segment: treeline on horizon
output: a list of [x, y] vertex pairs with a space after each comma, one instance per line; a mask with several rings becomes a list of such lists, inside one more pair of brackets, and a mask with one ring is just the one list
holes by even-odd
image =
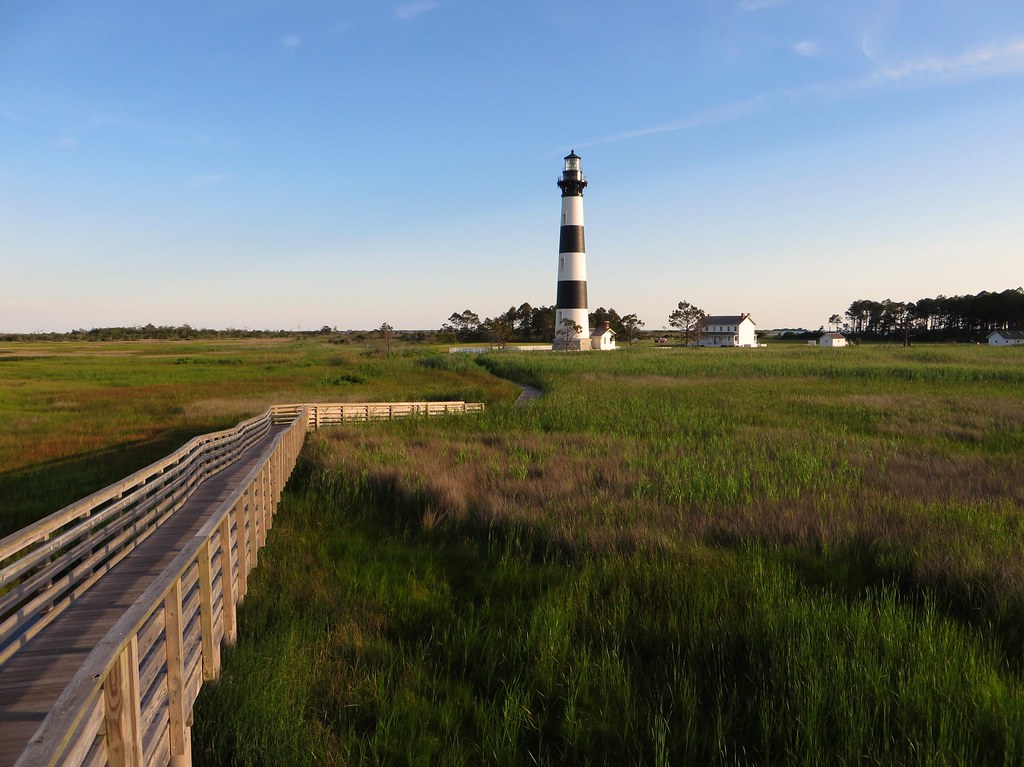
[[[74, 330], [65, 332], [0, 333], [0, 340], [6, 342], [27, 340], [40, 341], [113, 341], [146, 340], [193, 340], [239, 338], [264, 338], [287, 337], [308, 334], [303, 331], [273, 330], [255, 330], [231, 328], [221, 330], [204, 328], [194, 328], [187, 324], [176, 326], [157, 326], [149, 324], [143, 326], [121, 326]], [[309, 334], [321, 334], [322, 330], [310, 331]]]
[[[995, 292], [983, 291], [976, 294], [927, 298], [907, 302], [863, 299], [853, 301], [843, 315], [835, 314], [829, 319], [829, 328], [863, 340], [979, 341], [995, 330], [1024, 330], [1024, 287]], [[489, 342], [501, 345], [511, 342], [550, 342], [554, 333], [555, 306], [534, 306], [524, 303], [492, 318], [483, 318], [469, 309], [453, 313], [439, 330], [396, 331], [406, 340], [442, 342]], [[351, 337], [360, 341], [379, 330], [340, 331], [327, 325], [310, 330], [228, 329], [194, 328], [187, 324], [172, 326], [148, 324], [144, 326], [121, 326], [74, 330], [66, 332], [0, 333], [0, 341], [101, 341], [299, 338], [316, 336]], [[622, 315], [613, 308], [600, 307], [589, 314], [589, 327], [597, 327], [607, 320], [621, 341], [631, 342], [641, 336], [644, 323], [635, 313]], [[807, 330], [802, 336], [817, 337], [818, 332]]]
[[[339, 331], [327, 325], [309, 330], [271, 330], [195, 328], [187, 324], [176, 326], [122, 326], [72, 330], [68, 332], [0, 333], [0, 341], [125, 341], [148, 340], [202, 340], [262, 338], [306, 338], [316, 336], [330, 336], [343, 342], [346, 336], [358, 341], [378, 335], [383, 327], [407, 340], [449, 342], [491, 342], [532, 341], [551, 342], [554, 332], [555, 306], [534, 307], [526, 302], [493, 318], [482, 319], [470, 310], [452, 314], [439, 330], [394, 330], [387, 323], [380, 329]], [[616, 310], [601, 307], [590, 313], [591, 327], [607, 321], [618, 334], [628, 336], [643, 324], [634, 314], [622, 318]]]
[[[554, 337], [556, 306], [544, 306], [534, 307], [527, 302], [517, 307], [510, 307], [507, 311], [492, 318], [481, 319], [477, 313], [468, 309], [451, 315], [438, 332], [438, 340], [442, 342], [476, 342], [487, 341], [500, 345], [510, 342], [551, 342]], [[607, 321], [620, 340], [632, 343], [639, 335], [644, 324], [635, 313], [622, 315], [613, 308], [599, 307], [588, 314], [589, 328], [597, 328]]]
[[[942, 341], [979, 341], [995, 330], [1024, 330], [1024, 288], [1019, 287], [998, 292], [981, 291], [977, 294], [947, 297], [942, 295], [906, 302], [863, 299], [854, 300], [844, 314], [846, 322], [836, 329], [864, 339], [889, 339], [893, 338]], [[833, 314], [829, 324], [838, 326], [843, 318]]]

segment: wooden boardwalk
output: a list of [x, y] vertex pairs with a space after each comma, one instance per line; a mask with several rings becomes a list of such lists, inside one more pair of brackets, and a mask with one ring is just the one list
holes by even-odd
[[13, 765], [41, 723], [91, 651], [154, 580], [164, 571], [184, 545], [196, 535], [206, 520], [224, 501], [236, 485], [262, 458], [283, 427], [274, 425], [265, 436], [228, 467], [205, 481], [174, 514], [39, 634], [0, 668], [0, 765]]
[[221, 643], [233, 644], [237, 633], [236, 606], [246, 595], [249, 572], [255, 567], [283, 489], [309, 429], [352, 422], [482, 412], [483, 404], [462, 402], [326, 403], [279, 405], [231, 429], [194, 438], [176, 452], [0, 541], [0, 766], [35, 767], [58, 765], [191, 765], [190, 734], [193, 706], [203, 684], [219, 677]]

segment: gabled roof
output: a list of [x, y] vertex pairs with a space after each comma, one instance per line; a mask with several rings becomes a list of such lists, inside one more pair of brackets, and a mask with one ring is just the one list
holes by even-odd
[[703, 325], [718, 324], [725, 324], [738, 325], [746, 319], [748, 319], [754, 324], [756, 324], [749, 315], [708, 315], [703, 320]]
[[602, 328], [590, 328], [589, 333], [590, 337], [599, 337], [605, 335], [606, 333], [610, 333], [613, 335], [617, 335], [613, 329], [601, 327]]
[[1006, 339], [1024, 340], [1024, 331], [1010, 330], [996, 330], [989, 334], [989, 338], [994, 335], [998, 335]]
[[828, 332], [821, 335], [820, 338], [843, 339], [846, 337], [843, 334], [834, 332]]

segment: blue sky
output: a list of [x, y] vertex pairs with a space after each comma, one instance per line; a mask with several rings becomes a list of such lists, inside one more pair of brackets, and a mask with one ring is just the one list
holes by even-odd
[[649, 329], [664, 327], [675, 303], [685, 299], [714, 314], [750, 312], [760, 327], [818, 326], [859, 298], [902, 300], [1017, 287], [1024, 281], [1024, 8], [1019, 0], [699, 0], [672, 2], [416, 0], [409, 2], [210, 0], [166, 3], [6, 0], [0, 7], [0, 332], [156, 323], [213, 327], [306, 328], [439, 327], [452, 312], [468, 308], [489, 317], [519, 303], [554, 304], [562, 156], [575, 147], [590, 183], [585, 198], [590, 304], [639, 314]]

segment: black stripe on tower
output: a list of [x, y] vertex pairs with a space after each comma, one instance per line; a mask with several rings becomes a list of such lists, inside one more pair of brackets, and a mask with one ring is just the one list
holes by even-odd
[[584, 238], [584, 227], [577, 225], [562, 225], [560, 229], [559, 253], [585, 253]]
[[557, 288], [556, 309], [585, 309], [588, 307], [587, 300], [587, 285], [586, 281], [574, 281], [566, 280], [557, 282]]

